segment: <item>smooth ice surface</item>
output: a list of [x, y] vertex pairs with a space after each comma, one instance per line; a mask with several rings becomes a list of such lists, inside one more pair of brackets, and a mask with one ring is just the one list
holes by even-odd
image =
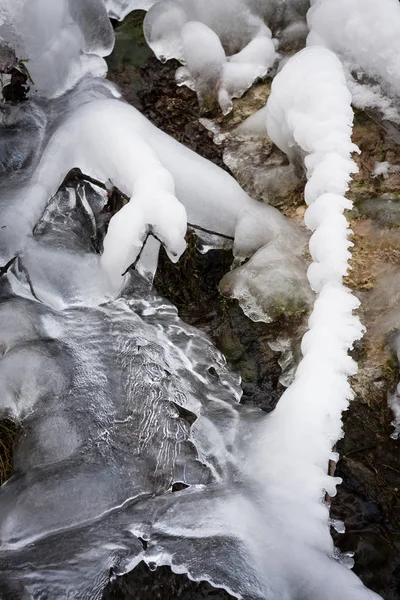
[[[239, 299], [245, 311], [259, 320], [269, 320], [269, 307], [276, 297], [292, 299], [294, 289], [303, 303], [308, 303], [309, 297], [304, 265], [298, 257], [306, 241], [275, 208], [253, 201], [228, 174], [183, 146], [156, 128], [134, 108], [125, 103], [112, 98], [114, 90], [104, 86], [103, 94], [109, 99], [101, 99], [100, 87], [87, 91], [84, 85], [68, 96], [73, 108], [65, 107], [58, 127], [49, 140], [27, 188], [23, 186], [15, 193], [21, 217], [18, 227], [11, 225], [16, 215], [5, 207], [0, 220], [12, 237], [8, 243], [8, 252], [18, 251], [22, 236], [32, 228], [43, 210], [47, 200], [55, 194], [65, 177], [72, 168], [78, 167], [86, 174], [102, 182], [109, 181], [133, 200], [111, 219], [109, 231], [104, 241], [104, 252], [101, 263], [108, 277], [110, 293], [117, 293], [123, 285], [123, 273], [136, 259], [147, 234], [152, 233], [165, 247], [171, 259], [176, 261], [185, 249], [186, 215], [189, 223], [232, 238], [234, 254], [240, 262], [263, 249], [239, 270], [233, 270], [224, 286], [226, 293]], [[139, 270], [151, 279], [157, 264], [158, 247], [155, 243], [141, 258]], [[269, 285], [265, 285], [264, 272], [268, 277]]]
[[[386, 118], [399, 120], [396, 103], [390, 104], [386, 96], [400, 97], [400, 42], [398, 33], [400, 28], [400, 3], [396, 0], [312, 0], [312, 5], [307, 15], [307, 19], [310, 31], [307, 41], [308, 45], [325, 45], [338, 54], [344, 63], [352, 88], [354, 103], [361, 108], [369, 107], [378, 108]], [[352, 76], [362, 81], [362, 85], [357, 85]], [[369, 79], [370, 86], [364, 79]]]

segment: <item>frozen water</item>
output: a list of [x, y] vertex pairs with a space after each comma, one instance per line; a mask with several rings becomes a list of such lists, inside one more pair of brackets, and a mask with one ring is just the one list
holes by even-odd
[[[292, 278], [300, 273], [296, 260], [304, 242], [275, 209], [252, 201], [230, 176], [159, 131], [134, 109], [119, 99], [116, 89], [80, 69], [86, 60], [102, 63], [102, 56], [111, 49], [104, 4], [38, 1], [10, 6], [18, 14], [11, 20], [18, 36], [27, 32], [26, 45], [38, 51], [32, 61], [41, 97], [7, 109], [2, 125], [0, 189], [0, 256], [3, 264], [16, 257], [7, 272], [0, 275], [1, 382], [0, 415], [14, 419], [24, 429], [14, 452], [15, 473], [0, 489], [0, 594], [7, 600], [31, 597], [99, 599], [110, 575], [126, 573], [143, 560], [225, 588], [234, 596], [248, 600], [372, 600], [379, 597], [337, 560], [329, 530], [329, 511], [323, 500], [325, 491], [332, 495], [339, 480], [326, 475], [332, 446], [341, 434], [341, 415], [352, 395], [346, 378], [357, 368], [346, 352], [363, 329], [352, 313], [358, 302], [340, 283], [347, 260], [347, 229], [342, 218], [348, 202], [329, 188], [318, 167], [328, 154], [337, 155], [333, 180], [341, 189], [346, 186], [350, 170], [348, 110], [334, 114], [335, 137], [316, 120], [310, 147], [304, 125], [298, 143], [308, 155], [309, 184], [317, 178], [318, 186], [308, 188], [307, 225], [315, 231], [310, 245], [314, 261], [308, 277], [319, 292], [302, 345], [303, 357], [293, 382], [270, 415], [240, 404], [240, 382], [205, 335], [181, 322], [173, 306], [152, 292], [147, 281], [134, 271], [120, 283], [121, 270], [137, 259], [147, 233], [156, 234], [174, 260], [183, 250], [186, 221], [231, 238], [237, 263], [251, 258], [236, 270], [236, 294], [255, 297], [262, 304], [265, 285], [294, 295]], [[216, 33], [225, 53], [238, 53], [260, 35], [270, 40], [263, 22], [249, 13], [248, 21], [229, 21]], [[116, 185], [131, 200], [112, 219], [104, 238], [106, 193], [103, 186], [80, 181], [64, 183], [65, 176], [76, 167], [99, 182]], [[155, 269], [159, 242], [148, 237], [139, 271]], [[345, 107], [347, 98], [335, 61], [322, 62], [336, 79], [333, 89]], [[223, 5], [212, 4], [195, 20], [207, 26], [208, 17], [222, 26]], [[286, 95], [285, 70], [290, 72], [289, 60], [273, 93]], [[121, 15], [132, 6], [114, 0], [106, 8]], [[321, 98], [318, 76], [310, 88]], [[288, 105], [276, 117], [282, 125]], [[174, 492], [176, 483], [183, 483], [188, 488]], [[194, 35], [205, 33], [196, 24]]]
[[173, 58], [180, 60], [185, 66], [178, 69], [176, 76], [178, 84], [184, 84], [196, 90], [201, 108], [209, 110], [218, 104], [226, 115], [232, 108], [232, 98], [239, 97], [249, 88], [256, 79], [264, 76], [273, 65], [277, 57], [270, 29], [265, 24], [262, 18], [241, 0], [233, 0], [207, 3], [197, 0], [163, 0], [152, 7], [147, 13], [144, 24], [144, 30], [147, 41], [157, 57], [163, 61]]
[[[117, 293], [123, 285], [122, 275], [136, 259], [147, 234], [151, 233], [164, 244], [171, 259], [176, 261], [185, 249], [186, 214], [190, 223], [232, 238], [234, 253], [239, 262], [246, 259], [262, 248], [256, 259], [230, 274], [229, 294], [239, 298], [245, 311], [257, 314], [258, 319], [268, 319], [268, 308], [274, 298], [293, 299], [293, 290], [297, 288], [303, 303], [308, 301], [309, 293], [305, 277], [305, 267], [297, 257], [304, 247], [305, 240], [276, 209], [250, 199], [232, 177], [211, 163], [192, 152], [153, 126], [134, 108], [113, 98], [113, 90], [98, 83], [88, 90], [84, 83], [64, 99], [60, 98], [54, 105], [63, 109], [62, 117], [49, 140], [26, 188], [20, 187], [12, 192], [21, 215], [18, 227], [12, 224], [15, 218], [15, 208], [10, 211], [6, 205], [0, 219], [8, 239], [7, 253], [20, 251], [21, 238], [31, 230], [44, 208], [47, 200], [54, 195], [70, 170], [77, 166], [86, 174], [102, 182], [110, 181], [132, 200], [111, 222], [109, 232], [104, 242], [104, 252], [101, 261], [109, 280], [109, 290]], [[151, 279], [157, 264], [158, 244], [147, 246], [138, 268]], [[253, 285], [246, 292], [246, 282], [253, 279]], [[266, 273], [270, 285], [264, 286]], [[285, 278], [281, 278], [284, 262]], [[76, 107], [80, 97], [82, 105]]]
[[[100, 277], [98, 262], [92, 260], [93, 225], [78, 195], [84, 192], [97, 222], [107, 197], [87, 183], [58, 192], [37, 222], [29, 249], [21, 255], [6, 279], [2, 276], [0, 313], [3, 351], [0, 368], [3, 390], [0, 411], [21, 423], [25, 432], [15, 451], [15, 474], [0, 490], [1, 531], [0, 561], [2, 598], [44, 595], [50, 598], [100, 598], [111, 571], [117, 575], [133, 568], [141, 560], [157, 564], [170, 564], [176, 572], [189, 572], [194, 579], [206, 579], [240, 597], [252, 599], [279, 598], [335, 599], [345, 592], [349, 599], [373, 598], [354, 575], [329, 556], [334, 551], [327, 526], [328, 510], [315, 498], [312, 507], [304, 504], [280, 482], [279, 469], [284, 468], [278, 440], [274, 422], [270, 430], [270, 416], [240, 405], [239, 378], [227, 370], [224, 360], [204, 335], [180, 322], [174, 307], [152, 293], [138, 275], [132, 279], [121, 298], [93, 305], [88, 286]], [[271, 452], [281, 457], [273, 468], [264, 464]], [[189, 489], [171, 494], [172, 484], [181, 482]], [[326, 483], [322, 468], [316, 487]], [[326, 572], [334, 585], [326, 589]], [[287, 575], [286, 561], [291, 562], [291, 576]], [[149, 543], [145, 551], [138, 537]], [[67, 255], [74, 268], [64, 263]]]
[[11, 44], [15, 48], [18, 58], [27, 59], [26, 64], [33, 83], [31, 81], [31, 92], [41, 96], [50, 97], [58, 96], [78, 82], [85, 75], [104, 76], [108, 70], [103, 57], [111, 53], [114, 42], [114, 35], [103, 0], [87, 0], [83, 3], [79, 0], [18, 0], [14, 3], [7, 3], [3, 8], [6, 21], [0, 28], [0, 38]]

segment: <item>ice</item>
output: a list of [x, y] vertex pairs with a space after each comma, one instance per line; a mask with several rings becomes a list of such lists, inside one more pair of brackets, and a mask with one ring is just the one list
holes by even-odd
[[163, 0], [149, 9], [144, 22], [144, 30], [147, 42], [159, 59], [163, 61], [173, 58], [180, 60], [185, 66], [178, 69], [176, 76], [178, 83], [187, 85], [196, 89], [201, 109], [212, 110], [218, 103], [225, 115], [232, 110], [232, 98], [239, 97], [249, 88], [256, 79], [265, 76], [276, 60], [277, 56], [270, 29], [265, 24], [262, 19], [241, 0], [234, 0], [204, 3], [197, 0]]
[[340, 62], [333, 52], [321, 47], [315, 46], [303, 50], [290, 59], [273, 81], [271, 95], [268, 100], [266, 118], [268, 135], [298, 168], [302, 168], [303, 161], [306, 169], [308, 182], [305, 189], [305, 200], [309, 205], [325, 192], [342, 195], [348, 190], [348, 182], [356, 167], [349, 155], [359, 149], [351, 142], [353, 114], [351, 106], [351, 95], [347, 87], [344, 72]]
[[[356, 169], [350, 153], [358, 149], [351, 142], [352, 117], [351, 100], [341, 63], [332, 52], [322, 47], [315, 46], [302, 51], [289, 60], [274, 80], [267, 106], [267, 130], [273, 141], [300, 167], [304, 159], [308, 181], [304, 197], [309, 206], [305, 215], [305, 223], [313, 232], [310, 242], [310, 252], [314, 261], [307, 272], [311, 287], [318, 293], [309, 322], [309, 329], [302, 339], [302, 359], [296, 372], [294, 382], [282, 396], [266, 427], [276, 422], [265, 445], [280, 459], [265, 466], [270, 481], [276, 478], [278, 494], [297, 493], [301, 489], [302, 500], [296, 516], [318, 497], [318, 490], [324, 489], [330, 495], [335, 494], [339, 479], [326, 475], [326, 466], [331, 457], [332, 447], [342, 434], [341, 414], [354, 396], [347, 378], [357, 372], [357, 364], [348, 354], [355, 341], [362, 336], [363, 328], [358, 318], [353, 313], [360, 303], [343, 285], [342, 278], [347, 272], [351, 244], [348, 239], [350, 232], [344, 211], [353, 205], [344, 197], [351, 174]], [[306, 430], [308, 439], [306, 444], [303, 437]], [[349, 588], [344, 597], [352, 596]], [[326, 597], [326, 592], [320, 592], [320, 597]]]
[[[352, 74], [363, 83], [354, 96], [355, 103], [363, 109], [366, 105], [378, 108], [389, 117], [386, 96], [396, 97], [400, 96], [400, 52], [398, 32], [400, 27], [400, 6], [397, 0], [335, 0], [312, 0], [312, 5], [307, 15], [310, 32], [307, 41], [308, 45], [325, 45], [338, 54], [344, 63], [350, 79]], [[367, 85], [365, 78], [372, 84], [379, 84], [380, 88]]]
[[[353, 312], [359, 303], [341, 283], [348, 259], [348, 230], [342, 213], [349, 205], [343, 195], [353, 165], [350, 160], [351, 113], [342, 73], [327, 49], [319, 52], [307, 87], [313, 92], [288, 124], [285, 116], [291, 105], [285, 101], [276, 107], [276, 138], [286, 144], [294, 138], [307, 156], [307, 224], [314, 232], [310, 245], [314, 261], [308, 276], [318, 294], [302, 346], [303, 357], [292, 383], [271, 414], [240, 404], [240, 380], [205, 335], [181, 321], [174, 307], [154, 293], [141, 274], [155, 269], [160, 240], [174, 261], [183, 250], [186, 222], [207, 230], [231, 240], [237, 268], [228, 274], [232, 292], [243, 297], [254, 317], [263, 312], [264, 288], [294, 297], [296, 284], [305, 278], [299, 262], [305, 239], [274, 209], [250, 199], [232, 177], [154, 127], [139, 112], [118, 98], [115, 87], [87, 74], [76, 85], [70, 76], [88, 48], [99, 61], [109, 45], [108, 27], [101, 27], [105, 5], [40, 2], [22, 5], [30, 18], [15, 21], [18, 35], [32, 24], [31, 36], [38, 35], [48, 13], [48, 30], [26, 44], [37, 44], [38, 58], [32, 60], [43, 94], [2, 113], [0, 156], [0, 258], [8, 270], [0, 276], [1, 383], [0, 416], [14, 419], [24, 431], [15, 445], [13, 475], [0, 489], [0, 594], [6, 599], [33, 598], [99, 600], [108, 579], [133, 569], [142, 559], [154, 567], [164, 563], [196, 580], [205, 580], [245, 600], [377, 600], [337, 558], [329, 530], [329, 509], [323, 501], [325, 493], [334, 494], [338, 479], [326, 475], [334, 444], [341, 434], [341, 416], [353, 394], [346, 378], [357, 370], [347, 351], [363, 331]], [[242, 21], [238, 16], [216, 35], [230, 57], [258, 37], [259, 18]], [[314, 49], [286, 63], [271, 93], [286, 98], [293, 63], [315, 59]], [[107, 225], [105, 207], [112, 184], [129, 200]], [[224, 3], [202, 7], [201, 23], [208, 27], [206, 17], [222, 25]], [[332, 113], [308, 114], [308, 104], [329, 98]], [[121, 282], [121, 271], [140, 257], [141, 265]], [[65, 179], [73, 167], [82, 169], [82, 180]], [[107, 9], [124, 12], [128, 6], [114, 0]], [[320, 87], [323, 69], [336, 84]], [[305, 89], [304, 76], [295, 92]], [[178, 482], [188, 487], [174, 492]]]
[[[393, 412], [394, 418], [392, 424], [395, 430], [391, 433], [391, 437], [396, 440], [399, 439], [400, 433], [400, 382], [395, 391], [389, 398], [389, 405]], [[397, 332], [392, 341], [392, 345], [395, 352], [397, 356], [397, 360], [400, 361], [400, 336]]]
[[387, 161], [384, 161], [380, 162], [376, 162], [374, 166], [373, 172], [373, 176], [376, 177], [381, 176], [385, 179], [386, 179], [391, 175], [389, 174], [395, 173], [400, 171], [400, 166], [391, 164]]
[[157, 183], [154, 187], [145, 180], [142, 185], [136, 185], [134, 195], [130, 201], [111, 219], [105, 239], [103, 253], [101, 257], [101, 264], [112, 282], [112, 287], [118, 291], [123, 287], [123, 281], [121, 277], [139, 256], [147, 235], [151, 235], [165, 247], [169, 258], [176, 263], [186, 248], [185, 238], [187, 227], [186, 211], [183, 206], [170, 191], [165, 189]]
[[[6, 351], [0, 363], [3, 390], [1, 412], [22, 421], [25, 434], [15, 450], [15, 473], [0, 491], [1, 526], [0, 589], [4, 598], [35, 597], [100, 599], [111, 570], [116, 576], [134, 568], [139, 561], [171, 565], [174, 570], [225, 588], [235, 596], [260, 600], [267, 597], [316, 600], [343, 597], [356, 600], [378, 597], [366, 590], [352, 573], [332, 558], [333, 547], [328, 528], [328, 509], [312, 493], [309, 476], [291, 473], [310, 459], [299, 443], [299, 409], [288, 421], [295, 439], [284, 433], [289, 415], [269, 416], [240, 404], [239, 378], [228, 370], [223, 359], [204, 335], [180, 321], [174, 308], [151, 292], [141, 278], [135, 277], [121, 298], [93, 306], [68, 304], [69, 291], [77, 282], [85, 288], [90, 272], [81, 272], [93, 252], [91, 240], [93, 229], [76, 189], [68, 187], [57, 194], [37, 222], [30, 257], [20, 257], [21, 267], [7, 277], [18, 280], [28, 299], [11, 292], [7, 278], [2, 277], [1, 330], [6, 332]], [[44, 280], [54, 279], [56, 265], [66, 251], [75, 262], [76, 277], [72, 282], [70, 270], [60, 269], [63, 286], [55, 290], [68, 303], [60, 309], [36, 300], [32, 293], [44, 288]], [[87, 200], [98, 223], [105, 198], [103, 194], [84, 183]], [[30, 285], [20, 276], [38, 262], [42, 265], [40, 282], [36, 275]], [[323, 466], [314, 477], [315, 490], [327, 485]], [[189, 488], [171, 494], [172, 483], [184, 482]], [[315, 429], [317, 449], [325, 435]], [[329, 331], [335, 332], [339, 323], [333, 319]], [[312, 409], [319, 415], [316, 395]], [[286, 478], [281, 474], [294, 461]], [[145, 551], [138, 537], [148, 542]], [[342, 305], [332, 298], [332, 308]], [[276, 424], [281, 418], [284, 422], [277, 431]]]
[[[229, 286], [224, 286], [228, 294], [239, 298], [244, 309], [254, 315], [260, 320], [269, 320], [272, 316], [267, 308], [279, 296], [281, 302], [292, 301], [294, 289], [298, 290], [298, 303], [304, 307], [310, 299], [305, 276], [305, 266], [298, 257], [305, 245], [304, 236], [294, 229], [275, 208], [253, 201], [228, 174], [183, 146], [153, 126], [134, 108], [123, 102], [112, 99], [92, 99], [84, 86], [69, 97], [74, 99], [70, 117], [65, 107], [61, 125], [50, 138], [40, 161], [29, 183], [29, 189], [21, 188], [16, 199], [22, 216], [19, 225], [21, 233], [8, 243], [8, 252], [21, 251], [21, 235], [26, 235], [33, 227], [45, 207], [47, 199], [53, 196], [70, 170], [78, 166], [85, 174], [102, 182], [110, 181], [133, 201], [111, 220], [109, 232], [104, 242], [104, 252], [101, 262], [110, 281], [109, 291], [118, 292], [125, 281], [121, 276], [136, 259], [147, 234], [152, 232], [165, 246], [174, 262], [184, 250], [185, 217], [184, 205], [189, 223], [232, 238], [234, 255], [240, 261], [247, 259], [263, 247], [262, 253], [229, 276]], [[145, 255], [147, 264], [139, 263], [139, 270], [152, 278], [157, 262], [158, 246], [153, 244], [151, 254], [148, 246]], [[11, 231], [9, 224], [15, 213], [4, 209], [0, 222]], [[78, 96], [84, 99], [83, 105], [75, 109]], [[246, 292], [246, 280], [252, 280], [252, 287]], [[286, 260], [285, 279], [280, 270]], [[105, 86], [104, 95], [110, 96], [112, 92]], [[270, 285], [264, 285], [266, 274]]]
[[[85, 75], [104, 76], [108, 70], [103, 57], [111, 53], [114, 42], [114, 35], [103, 0], [87, 0], [83, 3], [78, 0], [60, 0], [56, 2], [49, 0], [21, 0], [14, 5], [6, 5], [4, 11], [8, 18], [7, 24], [0, 26], [0, 37], [15, 48], [18, 58], [27, 59], [26, 65], [32, 80], [30, 92], [41, 96], [50, 97], [58, 96], [78, 82]], [[7, 25], [10, 20], [14, 26]]]
[[121, 21], [133, 10], [147, 10], [159, 1], [163, 0], [104, 0], [106, 8], [111, 19], [112, 18]]

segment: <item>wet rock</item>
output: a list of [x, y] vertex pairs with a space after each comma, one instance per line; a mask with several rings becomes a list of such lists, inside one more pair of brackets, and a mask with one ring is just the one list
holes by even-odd
[[148, 600], [228, 600], [233, 597], [223, 590], [217, 590], [205, 582], [192, 582], [186, 576], [173, 573], [168, 567], [159, 567], [153, 572], [142, 562], [131, 572], [123, 577], [118, 578], [109, 584], [103, 595], [103, 600]]

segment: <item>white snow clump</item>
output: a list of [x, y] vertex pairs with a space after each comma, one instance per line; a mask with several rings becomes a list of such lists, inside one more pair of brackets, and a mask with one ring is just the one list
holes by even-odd
[[267, 129], [272, 140], [292, 158], [294, 153], [301, 151], [305, 157], [308, 181], [305, 196], [308, 207], [305, 216], [305, 223], [313, 232], [310, 242], [310, 252], [314, 262], [309, 266], [308, 275], [311, 286], [318, 294], [309, 322], [309, 330], [302, 339], [303, 358], [298, 367], [294, 382], [283, 395], [271, 417], [270, 440], [267, 444], [266, 457], [272, 453], [283, 457], [281, 462], [269, 467], [278, 484], [291, 490], [300, 490], [304, 507], [310, 502], [318, 503], [323, 495], [323, 489], [333, 496], [340, 479], [330, 477], [327, 473], [332, 447], [342, 435], [341, 412], [346, 410], [353, 394], [347, 378], [357, 372], [357, 365], [347, 352], [364, 331], [358, 318], [352, 314], [360, 302], [343, 286], [342, 278], [347, 273], [350, 243], [348, 237], [350, 230], [343, 212], [353, 205], [344, 196], [350, 176], [356, 169], [350, 155], [356, 148], [351, 141], [352, 120], [351, 99], [340, 62], [331, 51], [320, 47], [310, 47], [291, 58], [274, 81], [267, 107]]
[[[347, 87], [344, 73], [340, 61], [330, 50], [320, 47], [311, 47], [305, 49], [290, 59], [283, 69], [274, 79], [266, 113], [268, 135], [280, 149], [286, 153], [291, 161], [299, 161], [303, 156], [308, 180], [305, 189], [305, 199], [308, 205], [316, 204], [306, 214], [306, 224], [313, 230], [318, 227], [310, 241], [310, 249], [315, 262], [309, 269], [309, 278], [313, 289], [319, 292], [327, 281], [339, 281], [347, 273], [348, 248], [352, 245], [347, 239], [348, 228], [346, 219], [342, 214], [343, 210], [352, 206], [343, 196], [347, 191], [351, 173], [358, 169], [349, 155], [358, 149], [351, 141], [353, 114], [351, 107], [351, 95]], [[328, 217], [322, 220], [321, 214]]]
[[[362, 79], [362, 85], [357, 87], [353, 99], [357, 106], [363, 109], [367, 106], [379, 108], [386, 118], [393, 118], [394, 106], [389, 106], [384, 96], [395, 97], [400, 96], [400, 42], [399, 38], [400, 22], [400, 3], [396, 0], [312, 0], [307, 16], [310, 33], [307, 40], [307, 45], [323, 45], [334, 51], [341, 59], [346, 68], [348, 80]], [[365, 78], [369, 78], [371, 86], [366, 84]], [[374, 83], [381, 87], [381, 93], [377, 88]]]
[[[77, 98], [73, 101], [71, 114], [66, 113], [63, 121], [50, 138], [27, 188], [22, 188], [13, 202], [13, 210], [5, 208], [2, 213], [1, 224], [12, 235], [8, 242], [8, 251], [21, 251], [23, 240], [29, 235], [49, 200], [56, 192], [70, 170], [77, 167], [85, 174], [104, 183], [108, 181], [131, 199], [111, 220], [104, 242], [104, 252], [101, 257], [101, 266], [108, 277], [112, 293], [117, 294], [126, 280], [122, 276], [130, 265], [137, 262], [137, 269], [151, 280], [156, 270], [160, 241], [163, 245], [172, 261], [177, 261], [186, 247], [185, 238], [187, 222], [230, 239], [230, 244], [239, 263], [257, 253], [257, 269], [272, 276], [270, 270], [280, 277], [282, 273], [296, 281], [304, 277], [305, 269], [290, 269], [300, 246], [299, 236], [295, 230], [275, 208], [257, 202], [250, 198], [230, 175], [212, 163], [196, 154], [154, 126], [134, 108], [124, 102], [114, 99], [91, 99], [83, 88], [82, 105], [76, 108]], [[255, 283], [247, 295], [241, 285], [237, 293], [248, 302], [253, 300], [262, 314], [263, 292]], [[246, 268], [249, 274], [256, 267], [251, 258], [240, 270], [241, 279]], [[15, 209], [20, 216], [18, 228], [10, 227], [15, 221]], [[197, 235], [202, 236], [202, 229], [196, 229]], [[264, 252], [262, 262], [258, 251]], [[143, 244], [147, 239], [145, 249], [141, 251]], [[252, 297], [258, 292], [257, 301]]]

